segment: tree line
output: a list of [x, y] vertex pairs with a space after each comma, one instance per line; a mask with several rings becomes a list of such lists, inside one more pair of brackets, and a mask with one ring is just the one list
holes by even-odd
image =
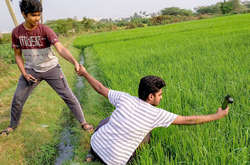
[[[227, 0], [229, 1], [224, 0], [223, 2], [220, 2], [213, 5], [205, 6], [198, 7], [193, 10], [182, 9], [177, 7], [171, 7], [163, 9], [157, 13], [152, 13], [142, 12], [134, 13], [131, 17], [118, 19], [106, 19], [96, 20], [89, 18], [84, 17], [80, 21], [76, 18], [71, 18], [47, 21], [45, 24], [49, 26], [59, 35], [68, 35], [81, 32], [94, 32], [111, 31], [119, 29], [128, 29], [140, 27], [169, 24], [179, 22], [191, 20], [203, 19], [212, 17], [216, 16], [232, 14], [246, 13], [250, 13], [250, 1], [239, 2], [241, 0]], [[9, 42], [10, 38], [8, 36], [3, 38], [0, 34], [0, 44], [3, 43]]]
[[52, 28], [58, 35], [68, 35], [73, 33], [84, 32], [94, 32], [111, 31], [119, 29], [128, 29], [140, 27], [159, 25], [167, 24], [185, 21], [209, 18], [215, 16], [234, 14], [245, 13], [250, 13], [250, 1], [245, 1], [241, 3], [239, 0], [227, 0], [229, 1], [224, 0], [223, 2], [220, 2], [213, 5], [205, 6], [198, 7], [193, 10], [182, 9], [177, 7], [171, 7], [162, 9], [159, 13], [152, 13], [142, 12], [134, 13], [131, 17], [118, 19], [112, 20], [114, 19], [106, 19], [96, 20], [89, 18], [84, 17], [80, 20], [70, 18], [66, 19], [55, 20], [47, 21], [46, 24]]

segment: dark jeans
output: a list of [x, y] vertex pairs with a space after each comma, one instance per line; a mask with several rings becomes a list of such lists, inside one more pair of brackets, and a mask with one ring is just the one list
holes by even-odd
[[[142, 145], [150, 142], [151, 132], [149, 132], [144, 138], [143, 140], [137, 149], [141, 147]], [[99, 123], [95, 130], [95, 132], [100, 128], [107, 123], [108, 123], [110, 117], [108, 117], [106, 118]], [[104, 164], [105, 164], [95, 151], [94, 151], [92, 147], [91, 148], [89, 152], [91, 154], [95, 157], [95, 159], [99, 161]], [[129, 163], [133, 161], [133, 160], [136, 156], [136, 151], [134, 151], [134, 152], [130, 158], [128, 162]]]
[[16, 90], [12, 101], [11, 110], [11, 117], [10, 126], [11, 128], [15, 128], [18, 126], [23, 108], [24, 105], [28, 97], [36, 86], [42, 81], [45, 80], [58, 94], [64, 101], [73, 113], [77, 120], [81, 123], [85, 121], [81, 106], [80, 105], [77, 99], [70, 88], [69, 87], [64, 75], [59, 65], [57, 65], [57, 66], [53, 68], [46, 72], [37, 72], [32, 69], [26, 69], [26, 72], [36, 78], [38, 81], [34, 83], [30, 82], [29, 82], [25, 79], [23, 75], [20, 76]]

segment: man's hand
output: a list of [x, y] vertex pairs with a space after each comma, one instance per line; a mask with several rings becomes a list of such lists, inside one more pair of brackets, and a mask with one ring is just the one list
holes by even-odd
[[222, 118], [228, 115], [229, 109], [229, 107], [228, 107], [224, 110], [221, 109], [223, 108], [218, 108], [218, 109], [216, 113], [220, 118]]
[[79, 70], [78, 75], [81, 76], [86, 72], [86, 68], [82, 65], [79, 64]]
[[83, 76], [93, 88], [95, 90], [100, 94], [107, 98], [108, 98], [109, 89], [105, 87], [102, 83], [97, 80], [88, 73], [84, 66], [80, 65], [79, 66], [79, 71], [78, 75], [81, 76]]
[[25, 74], [23, 75], [26, 80], [28, 81], [35, 82], [33, 83], [37, 82], [37, 79], [35, 78], [30, 74]]
[[76, 63], [74, 64], [76, 73], [79, 75], [80, 64], [78, 63]]

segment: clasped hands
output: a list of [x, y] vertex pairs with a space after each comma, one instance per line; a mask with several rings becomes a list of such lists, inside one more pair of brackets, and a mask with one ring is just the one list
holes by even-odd
[[78, 76], [82, 76], [86, 71], [86, 68], [82, 65], [80, 64], [79, 63], [77, 68], [79, 69], [77, 71], [75, 66], [75, 70], [78, 75]]

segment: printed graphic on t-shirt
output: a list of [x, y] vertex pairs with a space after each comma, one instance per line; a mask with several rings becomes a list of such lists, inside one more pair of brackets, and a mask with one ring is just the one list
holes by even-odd
[[19, 39], [21, 47], [39, 47], [43, 46], [42, 42], [41, 41], [41, 36], [28, 36], [30, 37], [26, 36], [19, 36]]

